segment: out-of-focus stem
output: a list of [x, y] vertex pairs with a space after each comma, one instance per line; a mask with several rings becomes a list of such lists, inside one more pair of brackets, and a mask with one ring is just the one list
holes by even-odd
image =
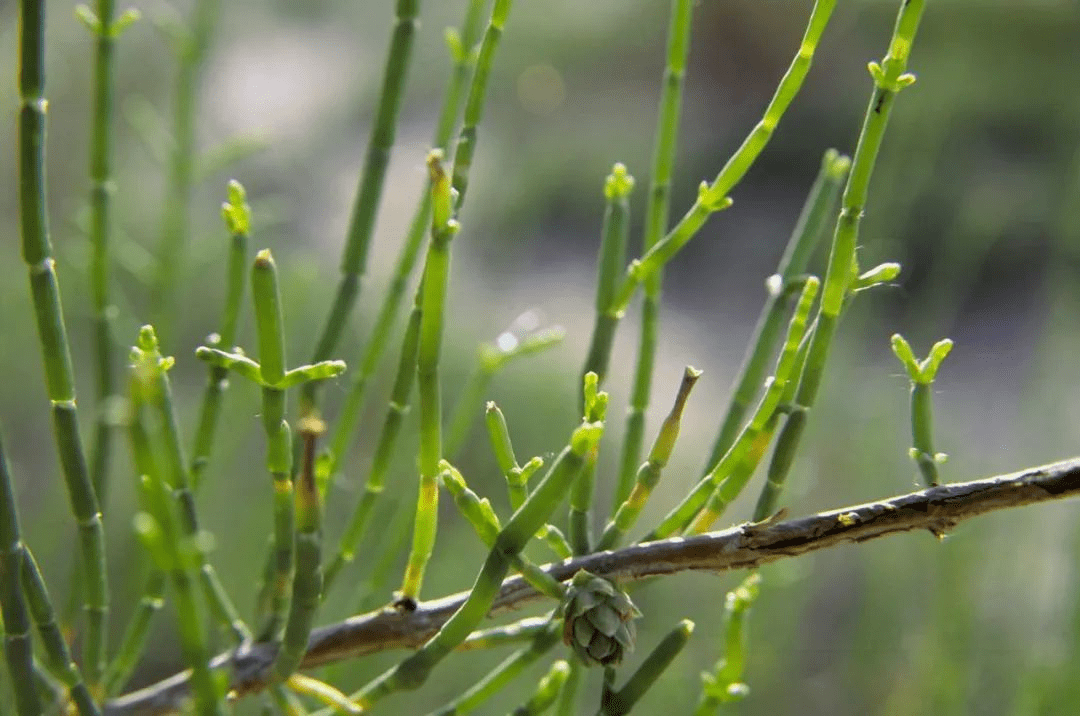
[[44, 95], [44, 40], [45, 4], [43, 0], [21, 0], [19, 25], [20, 61], [19, 72], [19, 188], [22, 255], [28, 269], [31, 294], [52, 417], [56, 447], [79, 534], [80, 551], [85, 577], [84, 611], [86, 619], [83, 652], [87, 683], [93, 688], [99, 684], [105, 666], [108, 593], [104, 537], [99, 503], [88, 470], [76, 412], [76, 392], [69, 344], [62, 310], [59, 285], [48, 228], [45, 191], [45, 131], [47, 102]]

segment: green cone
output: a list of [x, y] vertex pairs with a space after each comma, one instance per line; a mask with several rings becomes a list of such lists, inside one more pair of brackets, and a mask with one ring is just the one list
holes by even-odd
[[633, 651], [636, 635], [636, 629], [632, 620], [642, 616], [627, 595], [605, 579], [582, 570], [574, 576], [561, 608], [564, 624], [563, 640], [582, 660], [588, 667], [597, 664], [608, 666], [620, 663], [625, 654]]

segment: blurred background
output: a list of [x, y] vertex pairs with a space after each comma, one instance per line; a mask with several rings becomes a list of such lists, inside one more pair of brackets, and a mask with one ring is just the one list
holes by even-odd
[[[901, 331], [921, 355], [942, 336], [956, 341], [935, 385], [936, 447], [950, 455], [942, 479], [957, 482], [1077, 455], [1080, 396], [1080, 93], [1080, 5], [1070, 0], [931, 0], [910, 61], [919, 81], [897, 101], [874, 177], [860, 240], [863, 266], [898, 260], [904, 271], [894, 285], [863, 294], [846, 317], [784, 501], [794, 516], [917, 489], [916, 472], [909, 458], [908, 380], [889, 349], [889, 335]], [[568, 331], [562, 347], [512, 365], [487, 391], [507, 415], [519, 459], [555, 454], [577, 420], [577, 376], [588, 346], [604, 177], [619, 160], [637, 177], [631, 253], [638, 255], [669, 7], [653, 0], [516, 2], [497, 57], [455, 256], [444, 363], [446, 405], [476, 364], [476, 348], [527, 310]], [[917, 533], [769, 565], [752, 619], [744, 714], [1068, 714], [1080, 698], [1080, 523], [1075, 502], [992, 515], [961, 526], [943, 542]], [[218, 325], [228, 241], [218, 215], [229, 177], [243, 181], [256, 217], [252, 248], [271, 247], [282, 270], [290, 362], [306, 362], [339, 278], [339, 259], [393, 19], [393, 2], [223, 2], [196, 96], [198, 169], [180, 281], [183, 291], [162, 351], [178, 358], [172, 377], [189, 439], [206, 371], [192, 353]], [[705, 370], [687, 409], [682, 438], [642, 524], [658, 519], [697, 481], [778, 258], [827, 147], [852, 152], [871, 87], [865, 64], [886, 51], [898, 2], [851, 0], [838, 5], [805, 85], [758, 162], [732, 194], [734, 207], [714, 217], [667, 269], [660, 349], [647, 440], [669, 407], [685, 364]], [[0, 417], [18, 485], [24, 532], [56, 596], [67, 594], [75, 534], [54, 453], [25, 273], [18, 251], [15, 124], [17, 7], [0, 4], [0, 127], [0, 233], [8, 237], [0, 254]], [[118, 43], [113, 290], [118, 344], [129, 346], [150, 312], [175, 90], [174, 28], [190, 16], [191, 3], [133, 2], [145, 16]], [[707, 0], [695, 12], [672, 205], [677, 218], [753, 127], [799, 44], [810, 2]], [[92, 40], [65, 3], [48, 3], [49, 214], [87, 431], [94, 417], [85, 226]], [[442, 30], [460, 24], [464, 1], [426, 2], [359, 310], [336, 356], [356, 363], [425, 177], [424, 162], [449, 69]], [[249, 615], [271, 520], [257, 391], [238, 379], [228, 391], [222, 431], [199, 499], [203, 526], [217, 537], [212, 559], [237, 604]], [[699, 695], [698, 674], [717, 659], [724, 596], [743, 576], [696, 574], [649, 584], [632, 595], [643, 612], [636, 663], [681, 616], [697, 621], [694, 640], [638, 710], [688, 714]], [[398, 583], [415, 489], [415, 429], [402, 439], [386, 502], [405, 516], [377, 526], [317, 621], [324, 623], [385, 603]], [[146, 563], [129, 527], [136, 502], [125, 445], [118, 442], [107, 509], [114, 645], [136, 600]], [[395, 337], [366, 407], [353, 452], [329, 496], [327, 542], [333, 546], [366, 474], [397, 358]], [[467, 589], [485, 550], [446, 499], [425, 596]], [[620, 329], [608, 384], [613, 400], [599, 468], [599, 505], [609, 505], [637, 339], [636, 302]], [[424, 691], [393, 697], [397, 713], [423, 713], [459, 693], [505, 655], [495, 651], [451, 657]], [[509, 515], [503, 484], [478, 422], [458, 463], [472, 487]], [[133, 686], [148, 684], [180, 667], [172, 613], [165, 609]], [[384, 654], [329, 668], [322, 675], [346, 689], [363, 683], [402, 655]], [[515, 705], [547, 666], [545, 661], [481, 712], [500, 713]], [[402, 544], [385, 582], [370, 581], [382, 547]], [[760, 485], [756, 480], [724, 520], [747, 520]], [[349, 384], [347, 376], [323, 390], [332, 421]], [[587, 712], [595, 710], [600, 674], [589, 674]], [[240, 344], [254, 344], [249, 318]]]

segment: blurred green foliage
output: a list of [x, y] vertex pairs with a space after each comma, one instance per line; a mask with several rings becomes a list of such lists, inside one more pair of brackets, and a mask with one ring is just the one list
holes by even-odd
[[[1011, 2], [931, 0], [911, 66], [920, 79], [896, 109], [873, 183], [862, 234], [867, 264], [898, 260], [905, 268], [895, 288], [859, 302], [844, 324], [785, 502], [798, 514], [912, 490], [918, 478], [909, 458], [907, 381], [890, 357], [888, 336], [901, 330], [920, 353], [943, 334], [957, 344], [936, 383], [936, 445], [951, 454], [941, 479], [958, 480], [1049, 461], [1075, 450], [1080, 392], [1075, 360], [1080, 342], [1080, 97], [1074, 89], [1080, 43], [1080, 6], [1071, 0]], [[1080, 526], [1071, 503], [985, 518], [938, 542], [919, 534], [772, 565], [752, 615], [744, 714], [1072, 714], [1079, 699]], [[587, 345], [591, 283], [603, 204], [602, 178], [620, 160], [645, 184], [663, 56], [666, 3], [552, 0], [519, 4], [497, 61], [450, 292], [449, 343], [442, 358], [448, 406], [474, 364], [475, 347], [524, 310], [538, 309], [568, 329], [564, 348], [507, 370], [489, 389], [505, 412], [520, 461], [555, 450], [575, 417], [577, 373]], [[172, 376], [182, 427], [192, 431], [205, 371], [192, 352], [214, 325], [223, 296], [227, 239], [217, 214], [227, 177], [242, 178], [254, 210], [253, 238], [279, 257], [291, 365], [305, 359], [328, 303], [391, 18], [391, 3], [289, 2], [227, 2], [200, 86], [197, 142], [205, 169], [193, 194], [187, 259], [179, 268], [182, 306], [164, 353], [177, 356]], [[770, 274], [825, 146], [851, 152], [868, 84], [864, 62], [880, 56], [896, 2], [841, 2], [800, 97], [725, 212], [668, 269], [656, 395], [672, 394], [685, 363], [706, 371], [684, 417], [683, 437], [644, 523], [665, 513], [696, 478]], [[672, 207], [677, 216], [756, 121], [798, 39], [808, 2], [705, 2], [697, 9]], [[123, 347], [149, 317], [174, 66], [166, 29], [188, 6], [135, 2], [147, 19], [128, 30], [118, 50], [114, 298], [120, 310], [113, 335]], [[13, 239], [0, 254], [0, 408], [18, 490], [24, 531], [55, 594], [66, 594], [74, 537], [51, 444], [24, 271]], [[55, 6], [48, 26], [49, 118], [48, 174], [53, 232], [81, 394], [90, 397], [90, 342], [85, 215], [90, 37], [63, 6]], [[257, 390], [234, 379], [224, 402], [228, 440], [220, 440], [199, 496], [203, 527], [218, 537], [213, 562], [242, 610], [255, 602], [252, 564], [262, 558], [272, 512], [260, 465]], [[447, 65], [439, 34], [459, 16], [461, 2], [431, 2], [425, 13], [374, 246], [369, 297], [381, 290], [424, 177], [423, 159]], [[641, 703], [642, 713], [691, 711], [700, 672], [717, 660], [724, 594], [742, 577], [693, 574], [654, 583], [633, 592], [642, 613], [690, 617], [699, 626], [687, 649]], [[148, 565], [129, 528], [136, 498], [130, 463], [120, 449], [106, 511], [115, 645]], [[464, 589], [485, 549], [448, 507], [426, 583], [430, 596]], [[391, 358], [378, 378], [355, 448], [328, 504], [327, 534], [337, 534], [366, 472], [392, 374]], [[454, 696], [503, 657], [501, 653], [456, 655], [425, 691], [397, 697], [400, 713], [419, 713]], [[506, 515], [500, 474], [477, 426], [457, 466]], [[327, 622], [359, 609], [372, 567], [364, 549], [319, 617]], [[156, 621], [153, 648], [133, 683], [143, 684], [174, 672], [179, 656], [171, 620]], [[327, 679], [348, 690], [372, 677], [398, 657], [381, 655], [325, 669]], [[616, 341], [610, 384], [613, 405], [624, 405], [633, 352], [630, 322]], [[388, 500], [411, 505], [416, 437], [414, 425], [402, 445]], [[0, 3], [0, 68], [14, 76], [16, 7]], [[365, 300], [338, 357], [354, 360], [376, 304]], [[600, 505], [611, 488], [618, 434], [607, 435], [599, 467]], [[16, 192], [0, 192], [0, 235], [17, 235]], [[14, 122], [0, 123], [0, 165], [14, 167]], [[674, 619], [640, 620], [640, 644], [655, 644]], [[0, 114], [11, 118], [18, 99], [11, 81], [0, 86]], [[326, 389], [330, 418], [347, 387], [347, 377]], [[518, 703], [509, 692], [491, 701], [490, 714]], [[548, 665], [538, 663], [521, 683], [535, 683]], [[750, 514], [744, 499], [732, 508], [732, 520]], [[666, 408], [657, 398], [649, 435]], [[254, 344], [250, 318], [239, 342]]]

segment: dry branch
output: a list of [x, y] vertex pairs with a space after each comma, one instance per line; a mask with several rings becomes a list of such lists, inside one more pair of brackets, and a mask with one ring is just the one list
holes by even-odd
[[[926, 530], [943, 535], [965, 519], [993, 511], [1080, 495], [1080, 457], [1065, 461], [965, 483], [948, 484], [882, 500], [791, 520], [742, 525], [690, 538], [674, 538], [576, 558], [544, 567], [555, 579], [566, 580], [581, 568], [623, 582], [689, 570], [723, 571], [756, 567], [773, 561], [851, 542], [860, 542], [900, 532]], [[463, 602], [467, 592], [421, 603], [414, 612], [403, 613], [390, 608], [357, 616], [313, 631], [301, 668], [310, 668], [387, 649], [417, 647], [430, 638]], [[187, 671], [105, 704], [104, 716], [145, 716], [175, 713], [190, 693]], [[256, 644], [242, 652], [221, 654], [212, 661], [215, 668], [232, 668], [231, 685], [239, 696], [267, 687], [274, 655], [270, 644]], [[491, 613], [513, 610], [541, 596], [518, 576], [505, 581]]]

